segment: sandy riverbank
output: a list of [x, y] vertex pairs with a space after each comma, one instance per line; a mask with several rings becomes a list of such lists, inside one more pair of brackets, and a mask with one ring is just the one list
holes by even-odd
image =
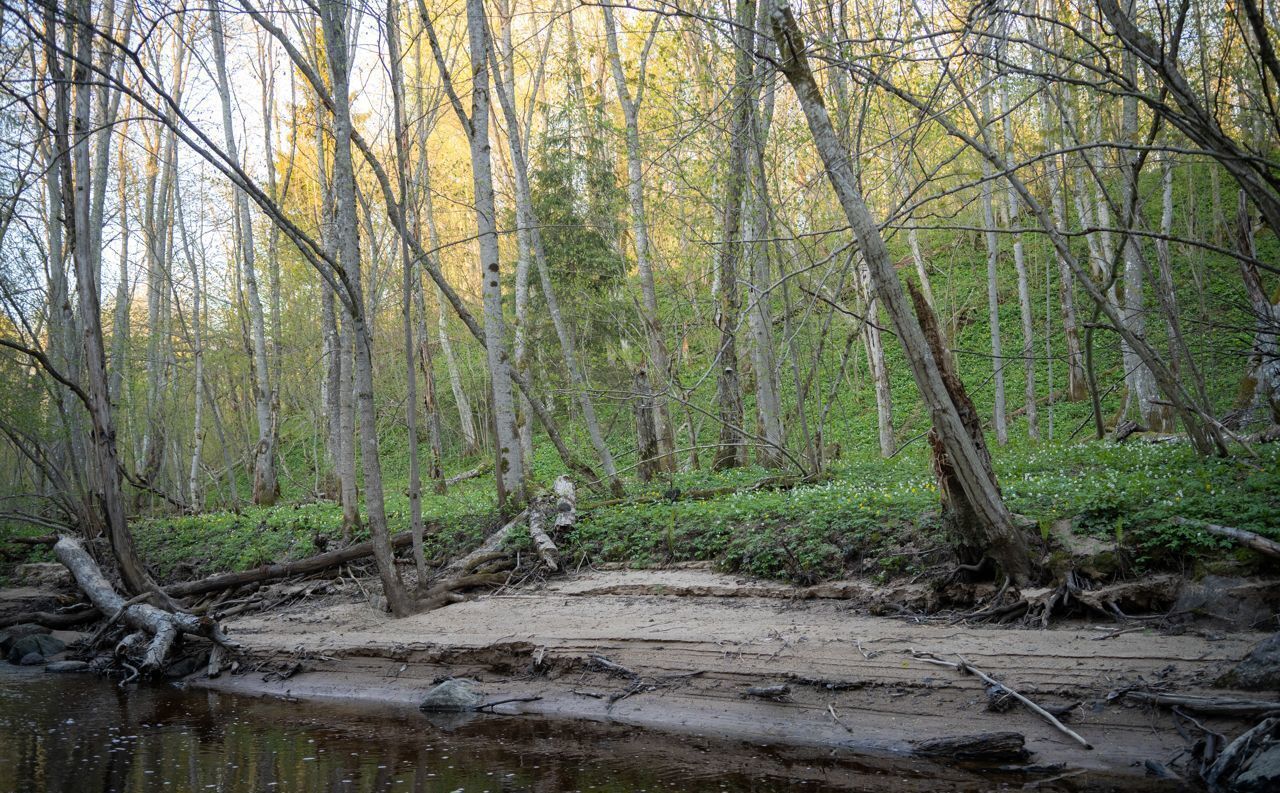
[[[415, 707], [435, 680], [447, 676], [471, 677], [488, 699], [538, 695], [538, 701], [499, 706], [496, 711], [604, 721], [764, 743], [892, 753], [908, 751], [919, 740], [1011, 730], [1023, 734], [1036, 763], [1142, 775], [1144, 760], [1167, 762], [1186, 746], [1169, 713], [1107, 697], [1130, 686], [1157, 686], [1182, 693], [1213, 693], [1213, 681], [1242, 656], [1262, 635], [1191, 629], [1178, 636], [1142, 630], [1114, 635], [1114, 625], [1075, 624], [1050, 630], [1004, 630], [870, 616], [852, 600], [787, 598], [795, 592], [779, 584], [749, 582], [700, 570], [585, 573], [535, 590], [490, 596], [397, 621], [342, 595], [228, 622], [228, 630], [248, 651], [250, 671], [209, 680], [193, 678], [194, 685], [240, 693]], [[912, 659], [912, 649], [948, 658], [959, 656], [1043, 704], [1081, 703], [1068, 723], [1096, 748], [1085, 750], [1022, 707], [992, 712], [980, 680]], [[784, 701], [765, 701], [745, 695], [748, 688], [786, 683], [791, 691]], [[591, 657], [597, 655], [634, 672], [637, 678], [613, 675]], [[1209, 723], [1232, 736], [1242, 725], [1216, 718]]]

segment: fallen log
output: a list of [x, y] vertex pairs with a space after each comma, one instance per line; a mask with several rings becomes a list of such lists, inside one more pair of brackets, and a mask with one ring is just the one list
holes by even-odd
[[23, 613], [0, 618], [0, 629], [23, 623], [31, 623], [54, 629], [66, 629], [86, 623], [98, 618], [101, 614], [96, 607], [87, 608], [66, 612], [54, 612], [40, 611]]
[[5, 542], [27, 545], [52, 545], [56, 543], [59, 538], [55, 535], [30, 536], [14, 536], [6, 538]]
[[1268, 557], [1280, 559], [1280, 543], [1267, 538], [1250, 531], [1186, 518], [1178, 516], [1173, 518], [1174, 523], [1204, 530], [1216, 535], [1231, 539], [1240, 544]]
[[[176, 584], [165, 588], [166, 593], [175, 597], [182, 597], [204, 594], [239, 586], [293, 576], [311, 574], [367, 557], [372, 555], [372, 542], [366, 541], [348, 547], [293, 561], [261, 566], [251, 570], [219, 574], [198, 580]], [[404, 532], [393, 536], [391, 543], [394, 550], [411, 545], [412, 537], [411, 532]]]
[[460, 602], [468, 598], [458, 590], [486, 586], [493, 586], [503, 583], [508, 575], [501, 573], [488, 573], [465, 575], [449, 579], [434, 585], [423, 594], [417, 605], [420, 610], [427, 611], [436, 609], [456, 602]]
[[495, 558], [491, 556], [498, 551], [514, 527], [527, 519], [528, 510], [523, 510], [486, 539], [482, 545], [465, 556], [455, 560], [445, 567], [437, 577], [437, 581], [445, 581], [461, 574], [479, 564], [475, 559], [482, 557]]
[[558, 548], [545, 531], [545, 513], [548, 508], [544, 505], [535, 505], [529, 512], [529, 519], [528, 524], [530, 535], [540, 559], [549, 572], [554, 573], [559, 572]]
[[765, 478], [750, 486], [732, 485], [680, 492], [674, 491], [643, 496], [631, 496], [599, 500], [582, 506], [579, 511], [584, 513], [603, 508], [622, 505], [635, 505], [665, 501], [706, 500], [741, 492], [785, 490], [804, 485], [815, 484], [830, 479], [830, 474], [821, 473], [802, 477], [780, 476]]
[[981, 762], [1010, 761], [1021, 762], [1029, 758], [1030, 754], [1025, 748], [1025, 737], [1017, 732], [998, 732], [966, 736], [947, 737], [917, 741], [911, 744], [913, 753], [924, 757], [949, 759], [958, 761]]
[[445, 484], [449, 486], [455, 485], [468, 480], [479, 477], [489, 471], [493, 467], [491, 463], [486, 462], [471, 469], [452, 476], [445, 479]]
[[1173, 708], [1174, 707], [1206, 714], [1239, 717], [1261, 716], [1280, 713], [1280, 701], [1193, 695], [1183, 695], [1137, 691], [1124, 692], [1125, 699]]
[[230, 641], [213, 620], [181, 612], [169, 613], [147, 603], [132, 603], [118, 594], [103, 575], [97, 564], [78, 541], [69, 537], [63, 537], [54, 545], [54, 554], [69, 570], [80, 588], [100, 613], [119, 616], [119, 620], [134, 631], [127, 643], [122, 642], [128, 652], [141, 656], [140, 671], [154, 672], [163, 668], [172, 645], [180, 634], [200, 636], [228, 649], [238, 649], [238, 645]]

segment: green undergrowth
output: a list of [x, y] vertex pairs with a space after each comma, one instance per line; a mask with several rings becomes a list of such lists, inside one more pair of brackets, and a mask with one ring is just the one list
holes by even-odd
[[[751, 467], [724, 472], [684, 472], [649, 484], [632, 483], [627, 503], [591, 508], [594, 494], [580, 492], [583, 515], [560, 540], [561, 550], [574, 564], [611, 562], [642, 568], [691, 561], [708, 561], [721, 570], [805, 583], [851, 575], [866, 575], [882, 581], [917, 573], [948, 558], [925, 444], [917, 442], [889, 461], [870, 456], [835, 462], [828, 480], [786, 489], [756, 488], [779, 473]], [[1126, 546], [1129, 572], [1186, 568], [1223, 559], [1249, 560], [1251, 555], [1226, 540], [1174, 521], [1178, 517], [1230, 525], [1280, 540], [1280, 448], [1259, 447], [1260, 458], [1200, 459], [1186, 443], [1104, 442], [1035, 445], [1019, 440], [995, 452], [995, 462], [1008, 507], [1045, 531], [1057, 520], [1070, 518], [1075, 532], [1120, 541]], [[140, 553], [161, 580], [235, 570], [306, 557], [341, 544], [341, 511], [333, 502], [315, 501], [196, 515], [147, 517], [132, 524]], [[423, 494], [427, 557], [441, 560], [472, 548], [499, 522], [492, 496], [492, 479], [482, 477], [453, 488], [446, 495]], [[396, 491], [388, 494], [388, 518], [393, 532], [408, 529], [407, 497]], [[515, 531], [510, 541], [517, 547], [528, 547], [528, 532]], [[0, 536], [42, 531], [0, 525]], [[697, 499], [698, 491], [728, 487], [730, 493]], [[48, 558], [46, 551], [36, 550], [28, 559]], [[366, 539], [367, 532], [359, 529], [352, 539]]]
[[[931, 560], [927, 550], [946, 546], [938, 517], [938, 496], [921, 450], [889, 462], [877, 459], [853, 461], [838, 468], [832, 481], [787, 490], [738, 492], [706, 501], [648, 501], [593, 511], [585, 515], [566, 540], [569, 550], [590, 559], [644, 566], [680, 561], [712, 561], [725, 570], [806, 583], [861, 571], [884, 579], [917, 571]], [[1022, 446], [997, 451], [996, 464], [1008, 506], [1046, 530], [1056, 520], [1070, 518], [1075, 532], [1119, 539], [1129, 551], [1134, 572], [1182, 566], [1185, 561], [1207, 561], [1236, 553], [1230, 542], [1193, 527], [1174, 523], [1176, 517], [1226, 524], [1280, 539], [1280, 456], [1274, 448], [1264, 450], [1262, 459], [1199, 459], [1186, 443], [1161, 444], [1093, 442], [1058, 446]]]

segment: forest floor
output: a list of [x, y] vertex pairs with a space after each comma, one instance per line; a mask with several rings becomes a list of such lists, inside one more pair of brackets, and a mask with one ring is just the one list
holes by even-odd
[[[909, 752], [916, 741], [1007, 731], [1021, 733], [1036, 764], [1142, 775], [1145, 761], [1168, 764], [1188, 749], [1198, 730], [1184, 718], [1125, 697], [1128, 691], [1231, 696], [1214, 682], [1265, 635], [1234, 628], [1210, 612], [1239, 598], [1227, 588], [1204, 600], [1198, 621], [1157, 629], [1155, 623], [1064, 621], [1047, 630], [976, 627], [943, 615], [873, 616], [905, 593], [860, 582], [833, 582], [817, 590], [686, 567], [662, 570], [589, 570], [396, 620], [370, 606], [358, 580], [348, 578], [305, 589], [286, 607], [227, 620], [228, 631], [247, 653], [236, 673], [210, 680], [194, 676], [193, 684], [232, 692], [293, 698], [346, 700], [399, 708], [416, 707], [433, 684], [447, 677], [471, 678], [487, 701], [538, 696], [538, 700], [497, 706], [496, 712], [607, 721], [771, 744], [818, 746], [872, 752]], [[1077, 704], [1065, 721], [1094, 746], [1088, 751], [1021, 705], [993, 709], [980, 679], [922, 661], [912, 651], [967, 662], [1046, 707]], [[1242, 730], [1242, 722], [1201, 716], [1204, 726], [1232, 735]], [[786, 685], [777, 700], [752, 695], [748, 689]], [[1234, 586], [1274, 588], [1275, 584], [1234, 582]]]

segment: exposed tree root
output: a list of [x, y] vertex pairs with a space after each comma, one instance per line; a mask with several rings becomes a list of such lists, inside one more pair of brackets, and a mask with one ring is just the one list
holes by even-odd
[[181, 612], [171, 613], [144, 602], [129, 601], [119, 595], [103, 575], [97, 564], [78, 541], [64, 536], [54, 546], [55, 556], [70, 570], [78, 585], [100, 613], [114, 616], [112, 622], [118, 620], [132, 631], [116, 645], [116, 654], [124, 668], [134, 670], [135, 676], [157, 673], [163, 669], [176, 639], [181, 635], [199, 636], [227, 649], [239, 649], [222, 632], [217, 623], [210, 619]]

